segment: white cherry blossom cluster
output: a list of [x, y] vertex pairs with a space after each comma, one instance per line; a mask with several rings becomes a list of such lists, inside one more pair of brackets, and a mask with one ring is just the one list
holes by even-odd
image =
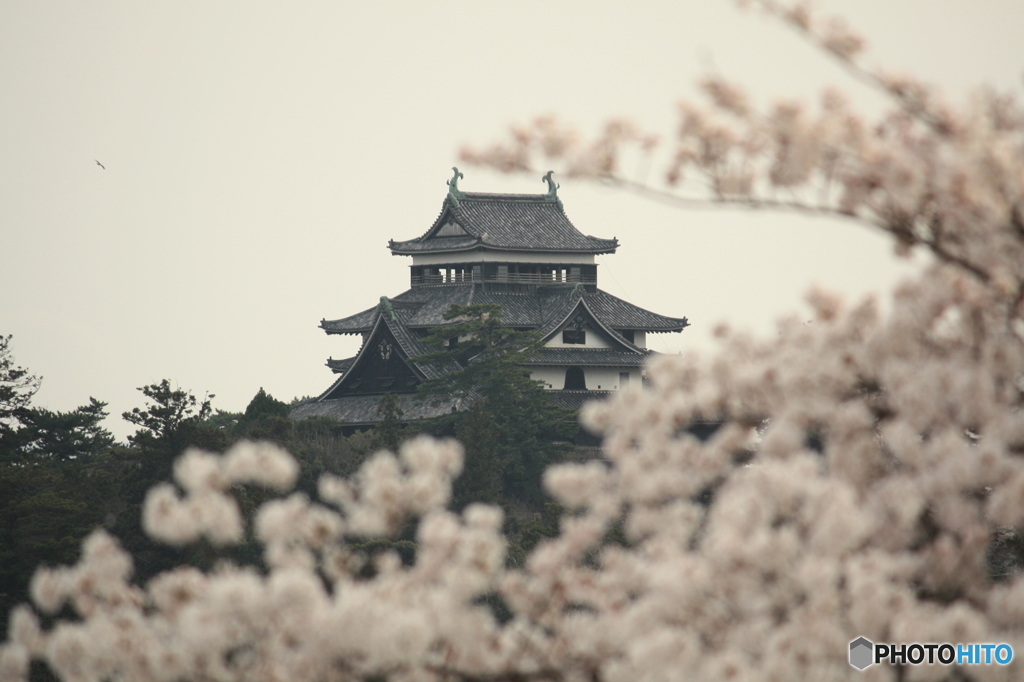
[[[385, 678], [415, 680], [446, 675], [449, 670], [484, 676], [497, 674], [522, 649], [520, 632], [501, 629], [480, 599], [494, 590], [505, 563], [501, 510], [472, 504], [460, 516], [446, 511], [452, 477], [461, 470], [462, 452], [458, 444], [420, 438], [402, 445], [399, 457], [381, 451], [366, 463], [351, 483], [324, 476], [320, 485], [325, 505], [315, 505], [299, 493], [263, 504], [256, 517], [256, 534], [266, 547], [267, 573], [224, 562], [208, 574], [187, 566], [158, 576], [143, 587], [131, 584], [132, 560], [109, 535], [99, 530], [86, 540], [80, 562], [72, 568], [40, 569], [32, 581], [32, 598], [38, 611], [51, 615], [69, 603], [78, 617], [44, 632], [34, 611], [23, 605], [11, 614], [8, 640], [0, 648], [0, 680], [26, 679], [30, 659], [42, 659], [65, 680], [296, 680]], [[223, 456], [189, 450], [177, 461], [173, 476], [186, 493], [183, 499], [167, 484], [155, 487], [146, 501], [146, 527], [156, 538], [178, 545], [205, 537], [215, 545], [241, 541], [240, 523], [227, 486], [247, 480], [287, 491], [296, 479], [296, 464], [288, 454], [269, 444], [242, 443]], [[373, 579], [360, 579], [363, 564], [345, 540], [394, 532], [410, 516], [419, 516], [416, 563], [406, 568], [394, 552], [377, 556]], [[215, 527], [222, 514], [231, 532]]]
[[278, 490], [287, 490], [293, 486], [298, 473], [297, 465], [288, 453], [268, 443], [242, 442], [233, 447], [222, 457], [194, 449], [188, 450], [176, 461], [173, 472], [175, 480], [185, 492], [184, 498], [179, 497], [177, 489], [169, 483], [159, 485], [148, 491], [143, 510], [143, 529], [153, 538], [172, 545], [188, 544], [204, 537], [215, 545], [235, 544], [242, 539], [243, 527], [241, 513], [236, 502], [226, 491], [232, 485], [252, 483]]
[[[474, 504], [458, 515], [444, 509], [463, 458], [457, 443], [417, 439], [371, 458], [350, 482], [324, 476], [317, 504], [298, 494], [266, 502], [256, 515], [255, 533], [266, 549], [266, 571], [223, 563], [208, 573], [184, 566], [140, 586], [130, 582], [132, 560], [102, 531], [89, 537], [76, 567], [39, 570], [31, 586], [36, 610], [50, 615], [68, 604], [78, 616], [45, 630], [28, 605], [14, 610], [0, 655], [0, 679], [25, 679], [31, 658], [43, 660], [65, 680], [673, 680], [1016, 680], [1024, 673], [1019, 658], [1009, 666], [854, 670], [847, 662], [848, 643], [861, 635], [880, 642], [1004, 642], [1024, 652], [1024, 573], [997, 575], [991, 564], [1000, 540], [1024, 525], [1024, 345], [1007, 318], [1016, 304], [998, 288], [951, 264], [938, 264], [896, 292], [891, 314], [883, 318], [871, 300], [850, 308], [824, 291], [811, 292], [814, 325], [784, 320], [777, 339], [761, 341], [722, 329], [720, 355], [663, 357], [649, 367], [652, 385], [628, 390], [584, 410], [584, 423], [604, 435], [604, 460], [549, 468], [544, 485], [566, 510], [558, 536], [541, 542], [518, 571], [506, 568], [501, 510]], [[185, 494], [165, 503], [161, 486], [149, 497], [147, 529], [167, 542], [236, 542], [241, 535], [214, 527], [234, 484], [251, 480], [287, 492], [295, 478], [294, 461], [272, 445], [242, 444], [223, 456], [187, 451], [176, 464], [174, 478]], [[418, 519], [415, 560], [407, 566], [392, 552], [375, 556], [372, 573], [350, 540], [396, 533], [410, 519]], [[711, 438], [700, 441], [686, 427], [711, 416], [723, 423]], [[503, 617], [490, 607], [500, 599]]]

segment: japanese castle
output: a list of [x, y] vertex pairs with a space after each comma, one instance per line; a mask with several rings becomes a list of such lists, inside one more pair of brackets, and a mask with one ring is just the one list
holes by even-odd
[[600, 290], [595, 255], [615, 253], [619, 241], [584, 235], [568, 220], [550, 172], [543, 179], [549, 184], [546, 194], [496, 194], [463, 192], [457, 187], [462, 174], [455, 170], [438, 218], [420, 238], [388, 242], [392, 255], [411, 256], [410, 289], [351, 316], [319, 323], [327, 334], [362, 335], [362, 347], [354, 357], [326, 362], [337, 378], [321, 396], [294, 407], [292, 419], [320, 416], [333, 418], [349, 429], [369, 427], [379, 421], [378, 407], [382, 394], [395, 393], [405, 421], [427, 418], [460, 408], [456, 405], [435, 405], [416, 399], [417, 384], [447, 369], [416, 361], [416, 357], [432, 351], [422, 341], [430, 329], [452, 323], [442, 316], [453, 305], [500, 304], [506, 326], [537, 331], [544, 346], [526, 365], [533, 379], [542, 381], [556, 404], [576, 410], [585, 402], [642, 381], [648, 333], [682, 332], [688, 320], [655, 314]]

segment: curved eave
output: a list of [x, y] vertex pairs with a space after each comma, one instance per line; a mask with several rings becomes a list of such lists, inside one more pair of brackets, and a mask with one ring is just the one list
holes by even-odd
[[318, 326], [328, 334], [349, 335], [362, 334], [372, 330], [375, 325], [377, 318], [377, 312], [376, 307], [372, 307], [352, 315], [342, 318], [331, 320], [322, 319]]
[[[467, 246], [451, 248], [417, 249], [405, 250], [393, 243], [389, 243], [388, 247], [392, 255], [407, 256], [421, 255], [443, 253], [458, 253], [470, 251], [480, 248], [480, 241]], [[405, 244], [410, 242], [402, 242], [398, 244]]]
[[388, 244], [393, 256], [405, 256], [428, 255], [451, 253], [463, 253], [478, 250], [509, 252], [525, 252], [594, 255], [609, 254], [614, 253], [619, 245], [617, 240], [605, 247], [590, 249], [561, 249], [557, 248], [520, 246], [513, 247], [509, 246], [494, 245], [482, 242], [463, 247], [448, 248], [415, 249], [407, 250], [392, 244]]
[[322, 401], [335, 390], [341, 388], [348, 380], [351, 374], [351, 369], [359, 364], [364, 356], [368, 351], [369, 343], [377, 329], [383, 322], [383, 316], [378, 313], [375, 316], [374, 324], [370, 335], [364, 341], [357, 354], [353, 358], [352, 364], [350, 365], [349, 370], [339, 375], [339, 378], [333, 383], [331, 387], [317, 398], [317, 401]]
[[[679, 333], [691, 325], [687, 324], [680, 326], [655, 328], [651, 327], [637, 328], [638, 331], [643, 331], [647, 333]], [[372, 330], [372, 327], [359, 328], [342, 330], [334, 330], [322, 327], [327, 335], [357, 335], [364, 334]], [[458, 323], [445, 321], [433, 324], [421, 325], [408, 325], [409, 329], [429, 330], [434, 328], [457, 324]], [[538, 325], [531, 325], [528, 329], [539, 329]], [[621, 335], [616, 332], [616, 337]]]
[[354, 355], [353, 357], [342, 359], [337, 359], [329, 358], [325, 365], [331, 369], [335, 374], [342, 374], [350, 369], [355, 359]]
[[327, 399], [326, 397], [332, 393], [346, 378], [346, 374], [339, 375], [331, 385], [317, 397], [309, 402], [312, 403], [316, 403], [321, 402]]
[[546, 359], [530, 360], [523, 363], [523, 366], [534, 367], [563, 367], [570, 366], [593, 367], [619, 368], [626, 367], [642, 367], [650, 356], [643, 356], [632, 359], [618, 358], [605, 360], [603, 359], [582, 359], [571, 361], [561, 361], [554, 359]]
[[373, 328], [364, 328], [344, 330], [332, 330], [325, 327], [320, 327], [329, 335], [356, 335], [363, 334], [371, 330]]

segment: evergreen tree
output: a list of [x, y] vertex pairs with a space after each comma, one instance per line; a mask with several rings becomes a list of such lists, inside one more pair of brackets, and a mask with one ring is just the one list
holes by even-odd
[[385, 393], [381, 398], [377, 409], [377, 413], [381, 420], [374, 430], [382, 446], [387, 449], [396, 452], [405, 434], [401, 420], [404, 412], [398, 405], [398, 397], [392, 393]]
[[261, 387], [239, 419], [235, 432], [236, 436], [256, 440], [269, 440], [282, 444], [287, 444], [293, 432], [293, 423], [289, 418], [290, 409], [288, 405], [270, 395]]
[[140, 521], [142, 504], [148, 490], [158, 482], [171, 479], [173, 460], [188, 448], [194, 447], [213, 452], [222, 452], [230, 442], [229, 435], [207, 421], [212, 415], [211, 394], [199, 400], [190, 391], [178, 388], [172, 389], [169, 380], [165, 379], [157, 383], [138, 388], [147, 399], [147, 403], [122, 414], [123, 418], [140, 428], [127, 438], [131, 447], [114, 450], [114, 455], [124, 469], [115, 496], [118, 503], [113, 531], [136, 558], [136, 573], [142, 580], [175, 564], [205, 565], [216, 557], [204, 547], [194, 548], [184, 552], [154, 543], [143, 532]]
[[227, 444], [229, 439], [222, 431], [209, 422], [213, 412], [211, 401], [216, 395], [208, 394], [200, 401], [190, 391], [178, 388], [172, 389], [169, 380], [163, 379], [158, 383], [144, 386], [137, 389], [147, 398], [147, 404], [121, 414], [125, 420], [137, 426], [138, 430], [128, 437], [131, 451], [142, 456], [142, 468], [168, 468], [172, 460], [188, 447], [197, 447], [214, 452], [222, 450]]
[[497, 501], [497, 495], [540, 506], [544, 498], [539, 478], [547, 465], [563, 457], [567, 442], [576, 428], [571, 413], [552, 404], [540, 382], [532, 379], [523, 364], [535, 355], [542, 341], [535, 332], [517, 330], [504, 324], [502, 309], [496, 305], [455, 306], [443, 315], [454, 324], [433, 329], [423, 341], [437, 351], [417, 359], [451, 370], [456, 362], [459, 369], [422, 383], [419, 390], [424, 399], [436, 401], [454, 398], [460, 401], [461, 408], [455, 418], [455, 433], [466, 449], [466, 470], [456, 483], [455, 500], [457, 506], [480, 500]]
[[90, 403], [68, 412], [51, 411], [41, 408], [24, 408], [17, 410], [17, 416], [23, 426], [18, 433], [22, 459], [45, 459], [53, 461], [65, 461], [98, 455], [107, 451], [115, 443], [112, 434], [100, 424], [107, 416], [106, 403], [90, 398]]
[[4, 461], [13, 456], [18, 449], [18, 443], [15, 437], [18, 425], [15, 411], [26, 408], [40, 386], [41, 378], [31, 374], [26, 369], [15, 365], [10, 348], [11, 335], [0, 336], [0, 461]]
[[27, 369], [15, 365], [10, 348], [11, 335], [0, 336], [0, 420], [9, 419], [14, 411], [27, 406], [39, 388], [42, 379], [29, 373]]
[[247, 406], [244, 415], [244, 421], [252, 421], [264, 415], [274, 416], [287, 418], [290, 410], [288, 404], [276, 399], [268, 393], [261, 387], [257, 393]]
[[8, 337], [0, 337], [0, 613], [6, 614], [11, 607], [26, 600], [29, 581], [37, 565], [74, 562], [85, 535], [104, 523], [117, 497], [111, 494], [116, 477], [108, 465], [108, 453], [115, 439], [100, 423], [107, 415], [104, 403], [91, 397], [89, 404], [68, 412], [57, 412], [31, 406], [31, 400], [39, 387], [40, 379], [14, 363]]

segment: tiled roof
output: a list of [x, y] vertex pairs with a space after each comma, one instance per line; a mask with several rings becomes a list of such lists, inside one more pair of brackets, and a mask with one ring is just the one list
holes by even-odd
[[[455, 203], [450, 195], [445, 199], [440, 216], [427, 232], [415, 239], [388, 243], [392, 253], [402, 255], [463, 251], [479, 247], [500, 250], [559, 252], [578, 253], [613, 253], [618, 245], [617, 239], [603, 239], [582, 234], [567, 218], [559, 201], [544, 195], [462, 193]], [[456, 222], [468, 235], [450, 236], [436, 236], [447, 222]]]
[[[328, 417], [348, 426], [371, 426], [380, 422], [380, 416], [377, 411], [382, 395], [354, 395], [330, 400], [311, 400], [295, 406], [289, 416], [295, 421], [315, 417]], [[436, 404], [428, 400], [420, 400], [416, 394], [396, 394], [397, 405], [403, 412], [402, 421], [412, 421], [440, 416], [458, 410], [457, 401], [452, 400]], [[617, 391], [565, 390], [551, 390], [544, 393], [556, 406], [576, 412], [589, 402], [607, 399]], [[716, 426], [728, 420], [722, 416], [694, 416], [690, 426], [703, 425]]]
[[[295, 421], [315, 417], [325, 417], [334, 419], [343, 424], [352, 426], [373, 425], [381, 421], [377, 410], [381, 399], [381, 395], [352, 395], [334, 399], [306, 401], [294, 407], [289, 416]], [[396, 394], [397, 405], [403, 412], [402, 421], [411, 421], [436, 417], [459, 410], [459, 405], [455, 399], [436, 404], [428, 400], [423, 400], [414, 394]], [[544, 393], [555, 405], [573, 411], [578, 411], [586, 402], [605, 399], [615, 391], [578, 391], [552, 390]]]
[[[294, 421], [315, 417], [328, 417], [348, 425], [369, 425], [378, 423], [381, 418], [377, 411], [382, 395], [352, 395], [328, 400], [312, 400], [299, 404], [291, 411], [290, 416]], [[454, 400], [436, 405], [427, 400], [419, 400], [415, 394], [396, 394], [397, 406], [403, 411], [402, 420], [415, 420], [434, 417], [452, 412], [455, 405]]]
[[316, 400], [323, 401], [327, 395], [331, 395], [347, 381], [351, 370], [362, 358], [369, 347], [386, 327], [400, 347], [402, 356], [406, 361], [421, 378], [432, 379], [437, 378], [461, 368], [454, 359], [433, 363], [414, 360], [418, 356], [433, 352], [431, 348], [424, 344], [409, 330], [396, 310], [395, 320], [382, 313], [377, 307], [372, 312], [373, 323], [357, 355], [351, 358], [340, 360], [329, 359], [327, 365], [336, 373], [342, 375]]
[[372, 328], [377, 310], [376, 306], [355, 314], [348, 317], [330, 321], [322, 320], [320, 325], [328, 334], [335, 333], [359, 333], [368, 331]]
[[549, 303], [549, 298], [532, 292], [500, 292], [478, 291], [474, 297], [473, 304], [489, 304], [502, 306], [503, 320], [506, 325], [512, 327], [535, 327], [540, 320], [544, 319], [546, 309]]
[[[459, 285], [427, 286], [412, 288], [389, 300], [397, 316], [408, 326], [416, 328], [427, 328], [444, 324], [443, 315], [453, 304], [469, 305], [473, 296], [473, 284]], [[329, 334], [347, 334], [364, 333], [372, 329], [378, 308], [376, 306], [347, 317], [329, 321], [323, 320], [319, 325]]]
[[428, 379], [437, 378], [456, 370], [460, 368], [454, 360], [437, 363], [426, 363], [412, 360], [417, 356], [433, 352], [434, 350], [421, 342], [412, 334], [400, 318], [393, 321], [383, 318], [399, 343], [406, 358]]
[[326, 364], [333, 372], [341, 374], [348, 370], [355, 360], [355, 356], [343, 359], [337, 359], [329, 358]]
[[400, 310], [396, 309], [396, 313], [412, 328], [428, 328], [450, 323], [443, 319], [443, 315], [454, 305], [469, 305], [474, 302], [473, 284], [457, 285], [416, 287], [396, 296], [394, 300], [409, 305]]
[[677, 332], [690, 325], [686, 317], [674, 318], [657, 314], [630, 303], [598, 289], [595, 293], [589, 293], [585, 295], [585, 299], [595, 314], [606, 325], [615, 329], [628, 329], [643, 330], [655, 332]]
[[532, 365], [552, 365], [556, 366], [575, 365], [604, 366], [608, 367], [635, 366], [641, 366], [651, 353], [641, 353], [622, 350], [587, 348], [542, 348], [534, 358], [523, 364]]
[[607, 399], [614, 391], [570, 390], [550, 390], [545, 393], [552, 401], [556, 405], [568, 410], [577, 411], [588, 402]]
[[[463, 284], [414, 287], [391, 299], [396, 314], [408, 328], [428, 328], [447, 324], [442, 315], [454, 304], [497, 304], [503, 308], [505, 324], [514, 327], [539, 328], [562, 320], [575, 304], [576, 299], [572, 297], [573, 284], [543, 286], [529, 292], [501, 292], [480, 290], [479, 285]], [[633, 329], [654, 332], [667, 332], [680, 331], [689, 324], [686, 318], [673, 318], [650, 312], [598, 289], [583, 295], [588, 306], [604, 325], [612, 329]], [[329, 334], [351, 334], [367, 332], [372, 329], [377, 308], [373, 307], [345, 318], [329, 321], [322, 321], [320, 326]]]

